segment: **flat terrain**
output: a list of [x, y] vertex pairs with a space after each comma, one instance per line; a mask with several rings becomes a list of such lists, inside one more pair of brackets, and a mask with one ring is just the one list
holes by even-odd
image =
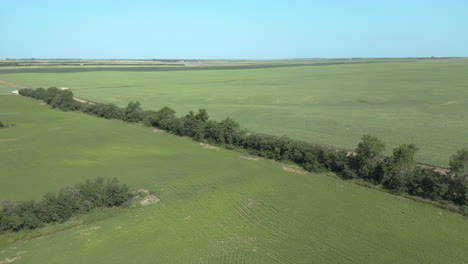
[[[435, 59], [415, 60], [311, 60], [256, 62], [241, 61], [235, 62], [212, 62], [165, 65], [148, 65], [127, 62], [116, 66], [109, 66], [109, 62], [85, 66], [63, 66], [45, 67], [38, 63], [33, 67], [0, 67], [0, 79], [34, 88], [54, 86], [71, 88], [77, 96], [101, 102], [109, 102], [124, 106], [131, 100], [139, 100], [145, 109], [157, 109], [168, 106], [177, 110], [179, 115], [185, 114], [190, 110], [205, 108], [213, 119], [222, 119], [228, 116], [240, 122], [242, 126], [256, 132], [278, 135], [286, 135], [298, 139], [350, 149], [355, 148], [361, 136], [366, 133], [375, 134], [387, 142], [387, 153], [391, 153], [392, 148], [403, 143], [416, 143], [420, 149], [418, 158], [420, 162], [447, 167], [449, 157], [459, 148], [468, 147], [468, 74], [468, 59]], [[12, 90], [0, 83], [0, 93]]]
[[460, 216], [426, 205], [366, 188], [329, 176], [314, 174], [297, 174], [284, 171], [278, 163], [272, 161], [242, 159], [239, 153], [220, 149], [203, 148], [197, 142], [163, 133], [154, 133], [151, 129], [114, 120], [105, 120], [79, 113], [52, 110], [34, 99], [2, 94], [0, 98], [0, 120], [5, 123], [15, 123], [15, 127], [0, 130], [0, 199], [34, 199], [49, 191], [56, 191], [61, 187], [99, 176], [115, 176], [135, 189], [143, 188], [154, 192], [162, 201], [147, 207], [104, 212], [96, 221], [38, 239], [26, 241], [0, 247], [0, 261], [12, 261], [18, 263], [250, 263], [468, 263], [468, 222]]

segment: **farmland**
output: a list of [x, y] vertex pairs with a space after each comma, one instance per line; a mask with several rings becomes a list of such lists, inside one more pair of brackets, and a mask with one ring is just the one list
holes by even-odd
[[[62, 66], [46, 67], [42, 65], [31, 67], [4, 67], [0, 69], [0, 79], [30, 87], [46, 87], [53, 86], [70, 88], [77, 96], [101, 102], [108, 102], [123, 106], [132, 100], [141, 102], [145, 109], [158, 109], [166, 105], [177, 110], [179, 115], [198, 108], [205, 108], [213, 119], [222, 119], [228, 116], [240, 122], [243, 127], [256, 132], [277, 135], [286, 135], [296, 139], [350, 149], [355, 147], [361, 135], [368, 133], [376, 134], [387, 143], [387, 154], [395, 147], [403, 143], [414, 143], [420, 148], [417, 161], [447, 167], [449, 157], [459, 148], [466, 146], [468, 123], [465, 117], [468, 106], [466, 85], [468, 78], [465, 73], [468, 69], [468, 59], [449, 59], [415, 60], [379, 60], [333, 61], [311, 60], [259, 62], [212, 62], [165, 65], [126, 65]], [[0, 86], [0, 92], [9, 92], [10, 87]]]
[[147, 207], [104, 211], [95, 221], [38, 239], [8, 244], [1, 244], [5, 237], [0, 237], [0, 260], [16, 258], [15, 263], [155, 263], [318, 263], [462, 263], [468, 261], [468, 226], [462, 217], [433, 207], [356, 185], [336, 178], [332, 175], [290, 173], [281, 169], [281, 164], [268, 160], [248, 160], [235, 151], [204, 148], [196, 142], [164, 133], [157, 133], [148, 128], [115, 120], [105, 120], [80, 113], [55, 111], [35, 100], [19, 96], [1, 95], [0, 100], [0, 121], [16, 126], [0, 130], [0, 199], [36, 199], [45, 193], [98, 176], [115, 176], [134, 189], [146, 189], [155, 193], [162, 201]]

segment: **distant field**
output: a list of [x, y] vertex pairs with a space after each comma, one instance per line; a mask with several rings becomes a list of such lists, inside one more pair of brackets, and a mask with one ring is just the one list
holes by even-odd
[[38, 239], [18, 243], [0, 248], [0, 261], [16, 258], [15, 263], [236, 263], [468, 263], [468, 226], [465, 218], [426, 205], [355, 185], [333, 177], [315, 174], [296, 174], [283, 171], [278, 163], [266, 160], [242, 160], [239, 153], [233, 151], [206, 149], [191, 140], [162, 133], [154, 133], [151, 129], [118, 121], [101, 119], [80, 113], [52, 110], [38, 101], [20, 96], [2, 95], [0, 99], [0, 120], [5, 123], [15, 123], [15, 127], [0, 130], [0, 199], [35, 199], [47, 192], [91, 178], [101, 176], [115, 176], [135, 189], [140, 188], [151, 190], [162, 200], [158, 203], [137, 209], [103, 213], [109, 215], [91, 223]]
[[[278, 135], [286, 135], [298, 139], [350, 149], [354, 148], [363, 134], [372, 132], [387, 142], [387, 154], [394, 147], [403, 143], [416, 143], [420, 149], [418, 161], [447, 167], [449, 157], [459, 148], [468, 147], [468, 81], [468, 59], [421, 60], [310, 60], [259, 62], [241, 61], [237, 62], [187, 63], [188, 66], [145, 66], [26, 67], [20, 68], [6, 67], [0, 68], [0, 79], [36, 88], [54, 86], [71, 88], [77, 96], [97, 101], [110, 102], [123, 106], [132, 100], [139, 100], [145, 109], [158, 109], [163, 106], [169, 106], [177, 110], [179, 115], [201, 108], [206, 108], [213, 119], [221, 119], [229, 116], [240, 122], [242, 126], [256, 132]], [[0, 86], [0, 92], [11, 90]]]

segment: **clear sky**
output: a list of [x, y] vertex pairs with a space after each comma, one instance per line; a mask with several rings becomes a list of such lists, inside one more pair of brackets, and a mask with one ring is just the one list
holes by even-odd
[[309, 0], [305, 1], [247, 0], [218, 1], [136, 0], [0, 0], [0, 58], [102, 58], [113, 59], [117, 58], [150, 59], [154, 58], [221, 59], [327, 58], [348, 57], [417, 57], [440, 56], [468, 56], [468, 0]]

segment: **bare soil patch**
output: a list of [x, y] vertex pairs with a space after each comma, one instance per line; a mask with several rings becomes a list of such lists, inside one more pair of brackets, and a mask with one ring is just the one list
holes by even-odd
[[221, 148], [219, 147], [203, 143], [199, 143], [202, 147], [208, 149], [213, 149], [218, 150]]
[[101, 229], [103, 227], [99, 226], [92, 226], [86, 229], [82, 229], [84, 230], [79, 231], [79, 235], [83, 236], [87, 236], [91, 234], [92, 231]]
[[419, 167], [425, 168], [433, 170], [433, 171], [441, 174], [442, 175], [453, 178], [454, 177], [454, 173], [449, 169], [437, 167], [429, 165], [423, 164], [418, 164]]
[[262, 160], [262, 158], [258, 157], [252, 157], [242, 156], [243, 155], [239, 156], [240, 159], [255, 160], [255, 161], [258, 160]]
[[13, 262], [22, 258], [19, 256], [15, 256], [17, 257], [9, 258], [5, 258], [4, 260], [0, 261], [0, 264], [12, 263]]
[[138, 190], [134, 193], [139, 193], [132, 199], [141, 199], [139, 202], [139, 204], [143, 206], [147, 206], [155, 203], [160, 202], [160, 199], [154, 195], [149, 192], [148, 190], [147, 190], [142, 189]]
[[94, 105], [97, 103], [90, 100], [85, 99], [77, 97], [72, 98], [76, 101], [83, 103], [85, 103]]
[[289, 165], [282, 164], [281, 166], [283, 170], [293, 173], [300, 174], [308, 174], [309, 172], [299, 167], [297, 167]]
[[160, 129], [153, 129], [152, 132], [157, 133], [165, 133], [165, 131]]

